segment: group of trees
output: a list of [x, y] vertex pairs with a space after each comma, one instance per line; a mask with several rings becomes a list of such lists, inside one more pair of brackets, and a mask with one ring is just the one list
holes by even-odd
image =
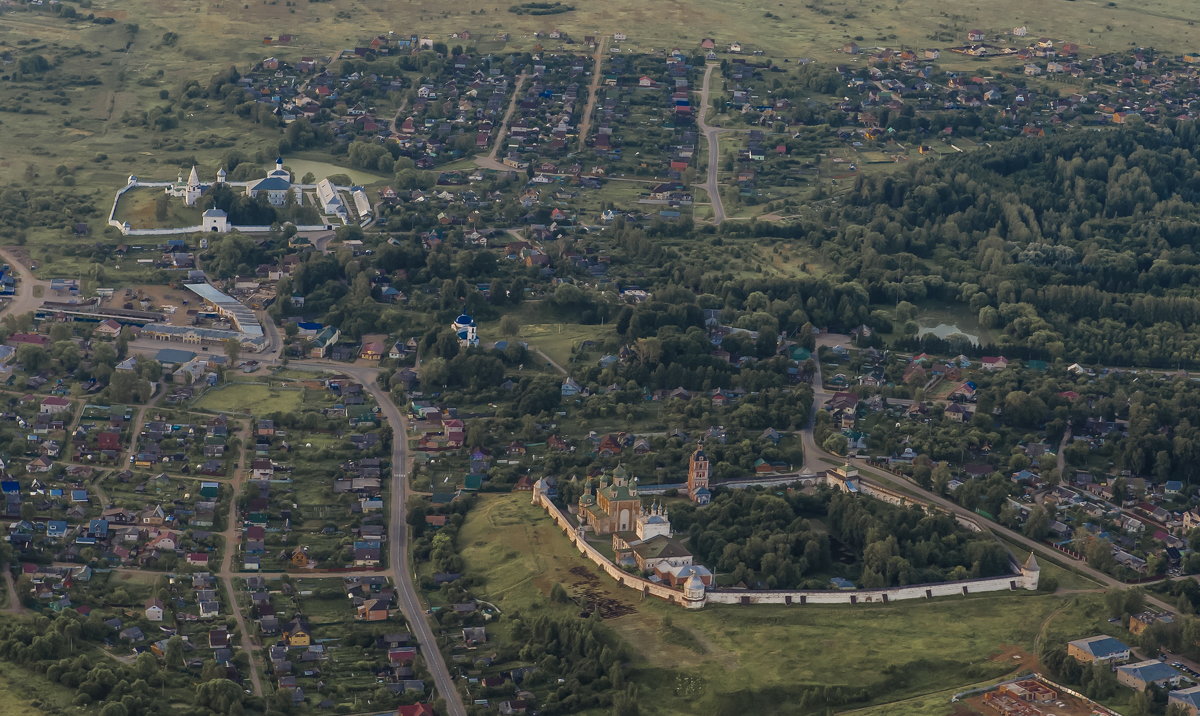
[[228, 671], [210, 660], [199, 675], [184, 673], [183, 640], [178, 636], [170, 638], [162, 661], [147, 651], [128, 663], [103, 656], [97, 657], [99, 644], [114, 637], [113, 631], [97, 616], [84, 617], [72, 609], [53, 616], [35, 616], [32, 621], [14, 619], [0, 622], [0, 659], [16, 667], [41, 674], [46, 680], [75, 692], [74, 705], [80, 707], [95, 705], [100, 716], [152, 716], [176, 711], [176, 700], [190, 690], [195, 698], [186, 713], [197, 715], [241, 716], [244, 712], [244, 693], [241, 686], [227, 678]]
[[598, 611], [589, 619], [566, 619], [553, 616], [538, 616], [529, 621], [514, 619], [512, 637], [516, 642], [524, 644], [520, 651], [520, 658], [537, 666], [538, 670], [529, 677], [534, 688], [547, 693], [539, 708], [542, 714], [569, 714], [599, 708], [611, 708], [616, 716], [636, 716], [639, 712], [635, 686], [629, 682], [627, 660], [622, 645], [600, 622]]
[[1000, 331], [1000, 346], [1023, 351], [1030, 357], [1059, 357], [1107, 363], [1170, 366], [1191, 365], [1198, 345], [1191, 329], [1200, 313], [1191, 285], [1200, 265], [1189, 238], [1199, 217], [1193, 203], [1200, 191], [1196, 128], [1192, 122], [1178, 121], [1159, 129], [1140, 128], [1108, 133], [1066, 132], [1044, 140], [1003, 143], [971, 155], [915, 166], [904, 172], [859, 177], [847, 203], [794, 226], [849, 276], [854, 276], [873, 303], [934, 300], [959, 301], [978, 312], [982, 322]]
[[949, 515], [928, 514], [919, 508], [900, 508], [875, 500], [861, 500], [838, 492], [822, 491], [815, 495], [791, 493], [780, 496], [757, 490], [721, 491], [711, 505], [700, 511], [688, 506], [675, 509], [671, 516], [677, 531], [688, 533], [690, 546], [700, 561], [754, 588], [827, 588], [830, 576], [850, 576], [864, 589], [1002, 575], [1010, 570], [1010, 556], [997, 542], [961, 530]]

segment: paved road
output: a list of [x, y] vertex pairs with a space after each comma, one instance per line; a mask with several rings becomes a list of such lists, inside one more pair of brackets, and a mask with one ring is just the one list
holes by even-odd
[[278, 329], [270, 315], [265, 311], [256, 311], [255, 314], [263, 328], [264, 334], [268, 340], [268, 346], [267, 351], [251, 356], [261, 363], [277, 362], [282, 354], [283, 344]]
[[698, 127], [705, 137], [708, 145], [708, 160], [707, 177], [705, 188], [709, 195], [713, 211], [713, 224], [720, 225], [726, 217], [717, 179], [718, 168], [720, 156], [719, 151], [719, 138], [720, 128], [708, 126], [706, 118], [710, 105], [710, 86], [712, 72], [720, 65], [708, 64], [704, 72], [701, 94], [700, 107], [696, 116]]
[[357, 380], [374, 397], [393, 430], [392, 475], [389, 534], [390, 573], [396, 587], [399, 605], [420, 645], [423, 657], [450, 716], [466, 716], [466, 710], [459, 691], [454, 684], [417, 592], [409, 559], [406, 501], [408, 493], [408, 472], [410, 468], [408, 455], [407, 420], [386, 392], [376, 382], [379, 373], [378, 368], [312, 361], [292, 363], [292, 367], [340, 373]]

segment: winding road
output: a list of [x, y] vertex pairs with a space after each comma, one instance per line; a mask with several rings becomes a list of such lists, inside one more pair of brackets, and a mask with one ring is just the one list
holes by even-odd
[[706, 119], [710, 106], [710, 94], [711, 76], [713, 71], [720, 66], [716, 64], [707, 64], [705, 70], [701, 92], [700, 107], [696, 117], [698, 127], [705, 137], [708, 148], [708, 156], [707, 179], [705, 185], [706, 190], [710, 197], [713, 213], [712, 223], [719, 226], [726, 217], [717, 177], [720, 156], [719, 149], [719, 136], [721, 128], [708, 125]]

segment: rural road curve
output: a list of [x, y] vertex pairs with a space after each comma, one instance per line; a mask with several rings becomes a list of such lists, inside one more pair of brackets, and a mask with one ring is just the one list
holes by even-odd
[[710, 197], [713, 213], [713, 224], [720, 225], [726, 218], [717, 178], [719, 159], [719, 138], [720, 128], [709, 126], [706, 121], [706, 116], [709, 110], [710, 102], [710, 85], [712, 72], [720, 66], [713, 64], [708, 64], [705, 70], [701, 92], [700, 108], [696, 115], [698, 127], [705, 136], [708, 147], [708, 157], [707, 178], [705, 187]]
[[8, 312], [13, 315], [18, 315], [38, 310], [45, 299], [34, 296], [34, 286], [42, 286], [42, 292], [45, 296], [49, 290], [50, 282], [36, 279], [31, 270], [6, 249], [0, 249], [0, 259], [9, 265], [12, 272], [17, 275], [18, 285], [16, 294], [6, 305]]

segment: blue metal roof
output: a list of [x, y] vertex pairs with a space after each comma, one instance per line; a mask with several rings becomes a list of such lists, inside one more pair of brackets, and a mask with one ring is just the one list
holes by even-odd
[[1194, 686], [1186, 689], [1171, 691], [1169, 694], [1169, 703], [1179, 703], [1196, 708], [1200, 708], [1200, 686]]
[[1069, 642], [1087, 652], [1097, 659], [1105, 659], [1121, 653], [1128, 652], [1130, 647], [1119, 640], [1110, 636], [1103, 636]]
[[179, 364], [186, 363], [197, 356], [194, 352], [184, 350], [167, 348], [161, 350], [156, 354], [155, 359], [160, 363], [166, 363]]
[[255, 191], [285, 191], [291, 189], [291, 182], [278, 176], [272, 176], [263, 179], [252, 185], [251, 189]]
[[1181, 673], [1162, 661], [1155, 660], [1117, 667], [1119, 671], [1123, 671], [1133, 676], [1144, 683], [1153, 683], [1171, 680], [1181, 677]]

